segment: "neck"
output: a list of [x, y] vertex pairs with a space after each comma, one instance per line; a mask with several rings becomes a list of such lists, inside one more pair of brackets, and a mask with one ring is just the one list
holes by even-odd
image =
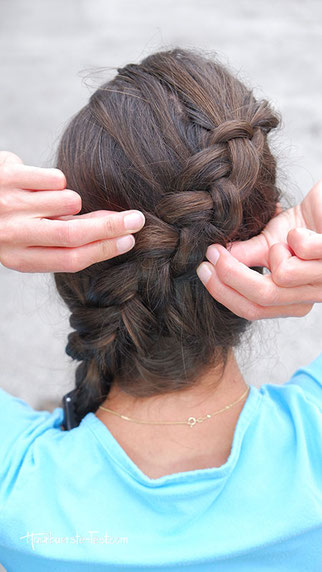
[[123, 414], [137, 418], [138, 414], [140, 419], [147, 421], [159, 419], [165, 421], [171, 419], [171, 415], [175, 415], [180, 418], [184, 418], [184, 414], [193, 415], [198, 415], [204, 410], [214, 406], [219, 408], [227, 404], [227, 399], [232, 401], [238, 398], [242, 391], [246, 389], [246, 385], [233, 354], [231, 353], [223, 375], [219, 376], [218, 370], [212, 369], [202, 376], [194, 386], [178, 391], [170, 393], [147, 397], [134, 397], [120, 390], [117, 384], [113, 385], [106, 400], [102, 405], [109, 408], [114, 409]]
[[[190, 468], [203, 468], [209, 466], [219, 466], [227, 460], [231, 449], [235, 427], [248, 395], [237, 404], [213, 417], [191, 427], [184, 425], [165, 425], [141, 424], [123, 419], [99, 408], [95, 415], [104, 423], [127, 453], [145, 473], [154, 478], [178, 470], [190, 470]], [[111, 388], [109, 395], [102, 405], [128, 417], [145, 421], [184, 421], [191, 416], [199, 417], [211, 414], [237, 400], [247, 388], [232, 351], [222, 376], [215, 369], [200, 378], [198, 385], [174, 393], [144, 398], [136, 398], [121, 391], [116, 385]]]

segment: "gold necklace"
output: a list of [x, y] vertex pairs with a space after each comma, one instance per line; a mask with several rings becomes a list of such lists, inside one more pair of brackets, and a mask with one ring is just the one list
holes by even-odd
[[153, 421], [149, 422], [131, 418], [127, 416], [121, 414], [111, 409], [100, 406], [98, 407], [104, 410], [112, 413], [126, 420], [138, 423], [149, 424], [188, 424], [191, 428], [197, 423], [202, 423], [203, 421], [208, 419], [230, 408], [240, 402], [249, 392], [250, 387], [247, 383], [247, 388], [245, 392], [241, 396], [239, 399], [217, 411], [211, 414], [208, 414], [203, 417], [196, 418], [191, 416], [187, 420], [183, 421], [168, 421], [164, 422], [160, 421]]

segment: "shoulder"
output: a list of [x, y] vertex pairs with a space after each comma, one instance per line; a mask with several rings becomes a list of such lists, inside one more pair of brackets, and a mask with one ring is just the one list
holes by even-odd
[[0, 493], [3, 494], [4, 489], [12, 485], [11, 481], [19, 471], [23, 464], [26, 460], [34, 442], [41, 436], [53, 429], [59, 430], [63, 419], [63, 412], [62, 408], [58, 407], [52, 412], [45, 410], [36, 410], [24, 400], [15, 396], [0, 388], [0, 484]]
[[289, 380], [282, 385], [274, 384], [264, 384], [260, 387], [259, 392], [262, 398], [262, 404], [261, 413], [270, 437], [276, 436], [276, 444], [284, 444], [286, 455], [290, 451], [302, 452], [301, 459], [307, 457], [312, 464], [316, 461], [320, 463], [322, 448], [322, 353], [317, 358], [308, 364], [296, 370]]

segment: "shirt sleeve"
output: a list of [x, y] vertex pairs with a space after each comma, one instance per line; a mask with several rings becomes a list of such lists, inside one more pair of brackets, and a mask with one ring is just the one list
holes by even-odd
[[46, 410], [40, 411], [36, 410], [23, 400], [12, 395], [6, 391], [0, 388], [0, 508], [3, 502], [6, 492], [13, 486], [16, 478], [23, 463], [27, 457], [33, 442], [38, 437], [45, 432], [54, 428], [60, 428], [63, 418], [63, 412], [62, 408], [56, 408], [52, 413]]
[[300, 368], [293, 374], [289, 381], [282, 385], [294, 384], [300, 386], [308, 397], [322, 410], [322, 353], [320, 353], [317, 358], [307, 365]]

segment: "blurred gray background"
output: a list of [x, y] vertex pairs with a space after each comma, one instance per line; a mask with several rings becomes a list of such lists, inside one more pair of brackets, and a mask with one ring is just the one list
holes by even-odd
[[[150, 52], [175, 46], [198, 47], [214, 53], [262, 97], [267, 97], [282, 114], [283, 128], [273, 142], [273, 147], [279, 158], [281, 187], [288, 193], [293, 201], [300, 200], [322, 175], [322, 107], [321, 103], [322, 77], [320, 58], [322, 51], [322, 4], [317, 1], [254, 1], [178, 0], [138, 1], [114, 0], [1, 0], [0, 75], [0, 149], [11, 150], [20, 156], [27, 165], [52, 166], [57, 142], [68, 119], [82, 106], [99, 83], [114, 74], [112, 68], [139, 61]], [[62, 395], [72, 387], [74, 366], [64, 352], [68, 327], [68, 315], [58, 298], [50, 274], [23, 274], [0, 266], [0, 290], [2, 303], [0, 307], [1, 360], [0, 383], [2, 387], [26, 400], [36, 408], [57, 406]], [[322, 310], [318, 305], [306, 318], [298, 319], [267, 320], [256, 326], [251, 355], [247, 345], [238, 354], [249, 382], [259, 386], [263, 383], [281, 383], [299, 366], [314, 358], [320, 352], [320, 340], [316, 333]], [[94, 70], [108, 67], [107, 71]]]
[[[261, 96], [267, 97], [282, 114], [283, 128], [274, 142], [274, 150], [279, 155], [280, 184], [293, 201], [300, 200], [322, 175], [322, 107], [321, 103], [322, 81], [321, 60], [322, 46], [322, 4], [317, 0], [252, 1], [182, 0], [32, 0], [0, 0], [0, 149], [13, 150], [27, 164], [52, 167], [57, 142], [67, 120], [82, 106], [99, 83], [113, 75], [111, 71], [86, 79], [88, 72], [94, 68], [122, 66], [130, 62], [137, 62], [151, 51], [178, 46], [202, 48], [214, 52]], [[39, 409], [46, 408], [50, 410], [60, 404], [61, 396], [73, 387], [74, 363], [63, 353], [69, 328], [67, 311], [58, 299], [51, 274], [25, 274], [10, 270], [0, 265], [0, 321], [1, 353], [0, 386]], [[322, 315], [322, 308], [318, 304], [307, 317], [264, 321], [256, 325], [251, 347], [247, 344], [237, 353], [246, 381], [258, 387], [265, 383], [284, 383], [295, 369], [315, 358], [320, 351], [319, 325]]]
[[[20, 156], [27, 165], [52, 166], [57, 142], [66, 122], [87, 101], [90, 94], [101, 81], [114, 75], [110, 69], [102, 73], [95, 73], [88, 79], [88, 72], [96, 68], [121, 66], [129, 62], [136, 62], [152, 51], [176, 46], [197, 47], [214, 52], [261, 96], [267, 97], [282, 113], [283, 127], [274, 143], [280, 166], [280, 184], [293, 201], [301, 199], [322, 175], [322, 148], [321, 144], [322, 110], [321, 100], [322, 76], [320, 57], [322, 50], [322, 4], [317, 1], [266, 1], [166, 0], [149, 1], [103, 0], [1, 0], [0, 77], [0, 149], [11, 150]], [[62, 397], [73, 385], [74, 363], [63, 353], [69, 328], [67, 311], [59, 300], [50, 274], [24, 274], [0, 266], [0, 319], [1, 353], [0, 386], [27, 401], [36, 408], [54, 408]], [[264, 383], [283, 383], [297, 367], [307, 363], [319, 353], [321, 345], [317, 327], [322, 315], [322, 308], [318, 304], [307, 317], [264, 321], [256, 326], [251, 348], [246, 344], [237, 355], [249, 383], [259, 386]]]

